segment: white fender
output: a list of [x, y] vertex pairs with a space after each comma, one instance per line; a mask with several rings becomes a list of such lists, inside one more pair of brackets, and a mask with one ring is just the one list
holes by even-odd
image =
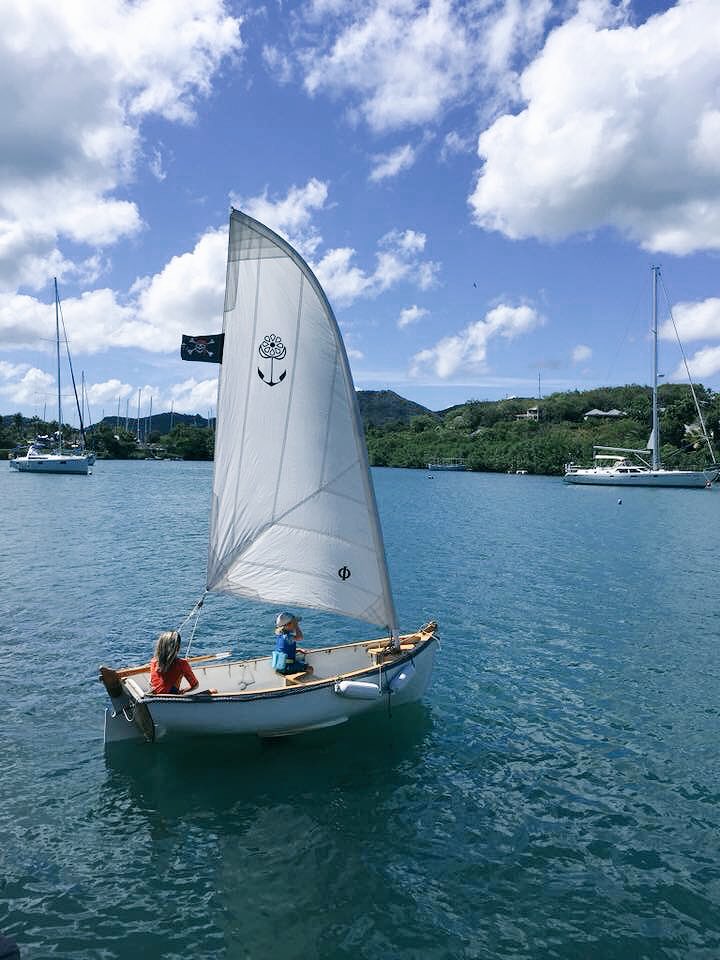
[[389, 689], [392, 693], [398, 693], [408, 684], [413, 677], [415, 670], [414, 662], [410, 661], [391, 679], [388, 685]]
[[344, 680], [335, 683], [334, 689], [336, 694], [353, 699], [373, 700], [380, 696], [380, 688], [376, 683], [361, 681]]

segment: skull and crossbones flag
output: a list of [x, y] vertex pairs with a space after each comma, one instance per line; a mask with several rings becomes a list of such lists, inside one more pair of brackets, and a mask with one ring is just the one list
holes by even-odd
[[222, 359], [224, 340], [224, 334], [215, 334], [217, 335], [198, 336], [182, 335], [181, 350], [181, 360], [198, 361], [214, 363], [221, 363]]

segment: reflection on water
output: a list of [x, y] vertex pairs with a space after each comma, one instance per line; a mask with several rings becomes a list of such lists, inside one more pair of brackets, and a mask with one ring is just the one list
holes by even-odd
[[[342, 728], [282, 739], [228, 738], [154, 744], [121, 743], [106, 754], [107, 779], [100, 794], [97, 815], [103, 821], [121, 814], [134, 838], [133, 848], [148, 851], [136, 864], [126, 864], [128, 876], [152, 874], [165, 889], [175, 912], [186, 888], [205, 901], [210, 912], [197, 932], [203, 944], [221, 943], [229, 956], [267, 956], [293, 958], [343, 955], [344, 946], [333, 942], [339, 928], [350, 951], [366, 936], [376, 899], [405, 897], [403, 867], [394, 881], [377, 850], [396, 850], [398, 829], [409, 837], [417, 833], [408, 799], [433, 728], [431, 711], [423, 705], [409, 705], [388, 716], [365, 716]], [[319, 922], [318, 904], [331, 906], [332, 923]], [[242, 944], [252, 944], [252, 952], [244, 954]]]
[[104, 752], [108, 776], [105, 788], [109, 804], [116, 802], [115, 793], [127, 793], [146, 815], [174, 818], [199, 810], [220, 816], [282, 801], [291, 795], [296, 806], [313, 808], [321, 797], [324, 806], [334, 791], [360, 792], [385, 779], [401, 777], [404, 766], [412, 769], [422, 756], [423, 744], [432, 731], [432, 713], [426, 704], [411, 704], [394, 711], [391, 718], [380, 712], [362, 716], [343, 726], [286, 738], [229, 737], [175, 739], [168, 737], [153, 745], [132, 741], [115, 744]]

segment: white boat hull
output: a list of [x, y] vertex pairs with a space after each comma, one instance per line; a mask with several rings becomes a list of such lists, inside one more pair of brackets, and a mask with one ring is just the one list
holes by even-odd
[[683, 471], [661, 470], [622, 474], [600, 469], [596, 470], [590, 468], [586, 470], [579, 469], [565, 474], [563, 478], [566, 483], [596, 485], [634, 487], [642, 486], [649, 487], [702, 488], [710, 486], [717, 478], [719, 471]]
[[71, 455], [65, 456], [48, 454], [47, 456], [17, 457], [9, 461], [10, 467], [21, 472], [74, 474], [85, 475], [89, 473], [91, 464], [88, 455], [77, 456]]
[[[119, 671], [123, 692], [123, 697], [112, 697], [114, 712], [106, 712], [105, 743], [141, 736], [148, 740], [157, 740], [169, 735], [233, 735], [252, 734], [264, 737], [280, 737], [336, 725], [373, 710], [392, 708], [419, 700], [428, 686], [438, 641], [433, 628], [404, 638], [400, 654], [378, 657], [373, 652], [383, 640], [308, 651], [307, 661], [313, 668], [312, 674], [295, 682], [273, 672], [269, 657], [246, 661], [209, 661], [208, 665], [192, 664], [202, 692], [213, 688], [218, 692], [179, 696], [148, 694], [148, 673], [131, 670], [126, 677]], [[372, 686], [377, 686], [377, 695], [370, 696]]]

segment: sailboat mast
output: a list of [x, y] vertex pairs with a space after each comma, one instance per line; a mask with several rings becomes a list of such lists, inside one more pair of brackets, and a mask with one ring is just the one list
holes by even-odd
[[59, 323], [59, 299], [57, 283], [57, 278], [54, 278], [55, 302], [56, 324], [56, 346], [57, 368], [57, 385], [58, 407], [58, 453], [62, 455], [62, 421], [61, 398], [60, 361], [60, 346]]
[[658, 470], [660, 465], [660, 458], [659, 454], [660, 446], [658, 410], [658, 344], [657, 301], [657, 285], [659, 266], [652, 266], [652, 322], [653, 344], [653, 381], [652, 404], [652, 435], [653, 439], [652, 460], [652, 470]]

